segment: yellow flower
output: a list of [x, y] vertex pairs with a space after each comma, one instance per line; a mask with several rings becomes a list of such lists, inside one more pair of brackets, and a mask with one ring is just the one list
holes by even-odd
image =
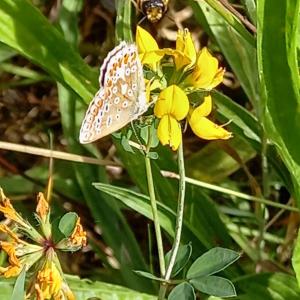
[[156, 117], [161, 118], [158, 127], [157, 134], [160, 141], [163, 145], [169, 145], [174, 151], [177, 150], [182, 140], [180, 124], [177, 122], [183, 120], [187, 116], [189, 109], [189, 103], [188, 99], [186, 95], [182, 89], [175, 85], [171, 85], [162, 91], [159, 96], [154, 108], [154, 113]]
[[136, 36], [136, 42], [138, 49], [140, 59], [142, 63], [143, 64], [147, 64], [151, 66], [153, 66], [158, 62], [159, 62], [164, 55], [164, 53], [158, 51], [159, 49], [158, 45], [154, 38], [145, 30], [141, 27], [137, 25]]
[[189, 116], [189, 123], [193, 132], [199, 137], [207, 140], [222, 139], [228, 139], [232, 137], [232, 134], [226, 130], [222, 127], [214, 123], [207, 118], [206, 118], [210, 113], [212, 109], [212, 100], [210, 95], [205, 97], [203, 103], [195, 109], [191, 109]]
[[78, 217], [74, 230], [72, 234], [69, 238], [70, 241], [73, 246], [79, 247], [86, 246], [87, 241], [86, 232], [84, 231], [82, 226], [80, 222], [80, 218]]
[[164, 115], [168, 114], [173, 116], [177, 120], [179, 121], [183, 119], [187, 116], [189, 109], [189, 102], [187, 97], [185, 93], [182, 89], [175, 85], [171, 85], [165, 89], [161, 92], [155, 105], [154, 112], [157, 117], [160, 118]]
[[196, 50], [190, 33], [187, 28], [183, 30], [178, 30], [176, 42], [176, 50], [183, 54], [182, 56], [175, 55], [175, 62], [176, 68], [177, 70], [187, 65], [194, 65], [196, 60]]
[[52, 297], [55, 299], [64, 299], [60, 297], [61, 293], [62, 283], [63, 282], [61, 274], [57, 268], [54, 262], [50, 260], [49, 261], [47, 260], [44, 266], [38, 273], [36, 280], [35, 288], [37, 293], [37, 296], [41, 299], [52, 299]]
[[161, 119], [159, 123], [157, 131], [157, 135], [162, 145], [168, 145], [172, 148], [173, 152], [177, 150], [182, 140], [181, 128], [180, 125], [175, 118], [170, 115], [166, 115], [161, 118]]
[[198, 55], [196, 63], [194, 69], [191, 74], [187, 76], [185, 80], [185, 84], [193, 86], [195, 88], [201, 89], [210, 90], [215, 87], [222, 82], [225, 70], [223, 68], [219, 68], [218, 64], [218, 60], [210, 54], [207, 48], [203, 48]]

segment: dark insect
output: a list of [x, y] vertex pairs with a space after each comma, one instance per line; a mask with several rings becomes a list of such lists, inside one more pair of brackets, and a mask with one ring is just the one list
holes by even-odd
[[146, 16], [149, 21], [153, 23], [157, 22], [161, 19], [168, 8], [168, 4], [169, 0], [138, 0], [137, 2], [139, 10]]

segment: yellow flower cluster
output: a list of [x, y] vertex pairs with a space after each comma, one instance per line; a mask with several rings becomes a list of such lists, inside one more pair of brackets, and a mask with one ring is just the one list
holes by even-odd
[[[138, 48], [141, 62], [149, 68], [156, 72], [161, 67], [160, 62], [165, 55], [169, 55], [173, 58], [175, 66], [173, 74], [166, 86], [162, 86], [154, 108], [154, 113], [156, 117], [160, 119], [157, 131], [158, 138], [163, 145], [169, 145], [173, 150], [177, 150], [182, 140], [181, 126], [179, 122], [186, 118], [192, 130], [198, 137], [209, 140], [218, 139], [229, 139], [232, 135], [222, 127], [210, 121], [207, 117], [211, 112], [212, 108], [212, 100], [210, 95], [205, 96], [202, 103], [196, 107], [190, 104], [187, 92], [198, 90], [209, 91], [222, 82], [224, 73], [224, 69], [219, 67], [218, 60], [210, 54], [206, 47], [197, 53], [189, 30], [179, 30], [177, 36], [176, 45], [176, 49], [166, 48], [160, 50], [155, 40], [149, 33], [140, 27], [137, 27], [136, 37], [136, 41]], [[157, 81], [153, 86], [157, 87]], [[154, 89], [150, 85], [149, 90]]]
[[[64, 279], [64, 276], [55, 250], [60, 249], [66, 251], [75, 251], [86, 245], [86, 233], [83, 229], [80, 223], [80, 218], [78, 217], [72, 233], [69, 237], [63, 239], [55, 244], [51, 233], [52, 225], [50, 222], [50, 207], [43, 194], [39, 193], [37, 199], [36, 215], [40, 226], [40, 231], [37, 231], [31, 224], [24, 220], [20, 214], [15, 210], [9, 199], [4, 194], [0, 187], [0, 210], [9, 221], [15, 226], [12, 231], [6, 224], [0, 224], [0, 232], [7, 234], [9, 241], [0, 241], [0, 249], [6, 253], [8, 257], [8, 266], [4, 267], [0, 266], [0, 275], [8, 278], [18, 276], [23, 269], [32, 271], [32, 275], [29, 281], [26, 299], [30, 299], [45, 300], [49, 299], [60, 300], [75, 300], [74, 296]], [[27, 237], [26, 241], [18, 236], [25, 233]], [[30, 244], [29, 239], [32, 241]]]

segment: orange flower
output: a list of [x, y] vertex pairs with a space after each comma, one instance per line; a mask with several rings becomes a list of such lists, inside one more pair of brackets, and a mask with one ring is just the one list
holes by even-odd
[[73, 246], [78, 247], [86, 246], [87, 241], [86, 232], [84, 231], [82, 226], [80, 222], [80, 217], [78, 217], [74, 230], [72, 234], [69, 238], [69, 240]]
[[0, 245], [1, 249], [7, 253], [9, 262], [11, 264], [7, 267], [0, 267], [0, 274], [7, 278], [14, 276], [17, 276], [21, 271], [22, 270], [22, 266], [19, 260], [16, 255], [16, 245], [18, 245], [14, 242], [11, 243], [9, 242], [0, 241]]
[[15, 210], [12, 205], [9, 199], [4, 194], [2, 189], [0, 187], [0, 198], [1, 196], [0, 203], [0, 210], [4, 215], [5, 217], [14, 221], [22, 226], [26, 228], [28, 228], [30, 227], [23, 219]]
[[49, 212], [49, 205], [44, 196], [40, 191], [37, 197], [38, 205], [37, 203], [36, 210], [37, 214], [39, 215], [42, 220], [45, 220]]

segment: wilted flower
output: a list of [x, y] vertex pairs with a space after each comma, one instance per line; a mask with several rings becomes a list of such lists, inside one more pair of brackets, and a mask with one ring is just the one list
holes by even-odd
[[[0, 232], [6, 233], [11, 241], [0, 241], [0, 249], [4, 251], [8, 257], [8, 267], [0, 267], [0, 274], [7, 278], [18, 276], [23, 269], [32, 271], [28, 286], [26, 299], [30, 299], [45, 300], [49, 299], [60, 300], [71, 300], [75, 299], [65, 280], [56, 252], [56, 248], [66, 251], [75, 251], [86, 245], [86, 234], [80, 223], [80, 218], [77, 217], [76, 223], [70, 235], [58, 242], [54, 242], [52, 234], [52, 225], [50, 221], [50, 209], [49, 204], [42, 193], [38, 193], [38, 201], [36, 209], [36, 217], [40, 226], [40, 232], [35, 229], [31, 224], [24, 220], [20, 214], [14, 209], [10, 201], [4, 194], [0, 187], [0, 211], [4, 213], [5, 217], [15, 225], [13, 231], [6, 224], [0, 224]], [[24, 233], [31, 242], [23, 240], [21, 237]], [[69, 243], [62, 243], [65, 239]]]

